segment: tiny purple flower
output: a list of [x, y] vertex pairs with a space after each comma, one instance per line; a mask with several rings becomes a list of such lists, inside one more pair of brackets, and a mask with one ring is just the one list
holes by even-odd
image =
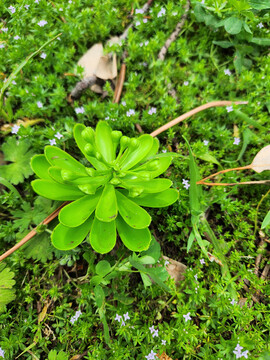
[[56, 145], [56, 140], [54, 139], [50, 139], [52, 140], [49, 140], [51, 146]]
[[228, 113], [233, 111], [233, 106], [227, 106], [226, 109]]
[[28, 10], [30, 6], [31, 5], [26, 5], [24, 6], [26, 10]]
[[166, 340], [162, 340], [162, 345], [166, 345]]
[[262, 28], [265, 26], [261, 23], [263, 22], [261, 22], [256, 26], [261, 29]]
[[140, 24], [140, 21], [138, 21], [134, 24], [137, 26], [141, 25]]
[[131, 109], [126, 112], [126, 116], [130, 117], [131, 115], [135, 115], [135, 110], [133, 109]]
[[188, 322], [186, 321], [191, 320], [190, 313], [189, 311], [186, 315], [183, 315], [184, 319], [185, 317], [185, 322]]
[[123, 317], [118, 314], [116, 314], [115, 320], [119, 322], [120, 322], [120, 321], [122, 318]]
[[42, 105], [41, 101], [37, 101], [37, 104], [38, 108], [43, 108], [43, 103]]
[[12, 14], [16, 12], [16, 8], [13, 6], [12, 6], [8, 7], [8, 8]]
[[128, 312], [125, 314], [123, 314], [124, 319], [125, 321], [130, 319]]
[[58, 132], [57, 133], [56, 135], [55, 133], [55, 137], [59, 139], [59, 140], [64, 136]]
[[0, 349], [0, 357], [3, 357], [4, 359], [4, 352], [5, 354], [4, 350], [2, 350], [1, 346]]
[[17, 36], [14, 36], [15, 41], [16, 40], [20, 39], [20, 36], [16, 35]]
[[75, 109], [76, 114], [80, 114], [81, 112], [81, 114], [85, 113], [85, 111], [83, 106], [76, 108]]
[[151, 334], [155, 331], [154, 326], [154, 325], [150, 327], [149, 328], [149, 329], [151, 333]]
[[44, 59], [46, 59], [47, 55], [47, 54], [43, 52], [44, 53], [41, 53], [40, 57]]
[[206, 147], [209, 143], [209, 141], [208, 140], [204, 140], [203, 142]]
[[164, 15], [165, 15], [166, 11], [164, 8], [161, 8], [161, 9], [157, 15], [158, 18]]
[[5, 46], [5, 44], [0, 44], [0, 48], [4, 48]]
[[202, 265], [205, 264], [205, 259], [203, 258], [204, 259], [200, 259], [200, 262]]
[[182, 182], [183, 185], [184, 183], [184, 188], [187, 189], [190, 187], [189, 180], [187, 180], [183, 179]]
[[225, 69], [224, 72], [224, 74], [230, 76], [231, 75], [231, 71], [229, 69]]
[[235, 136], [233, 144], [235, 145], [239, 145], [240, 141], [241, 141], [240, 138], [236, 137]]
[[143, 19], [143, 23], [147, 23], [148, 20], [145, 18]]
[[38, 22], [38, 24], [40, 27], [44, 27], [48, 22], [46, 20], [42, 20]]
[[154, 337], [158, 337], [158, 329], [154, 330], [154, 332], [152, 334], [153, 339]]
[[17, 134], [20, 127], [20, 125], [14, 125], [12, 128], [11, 133], [13, 134]]
[[120, 103], [124, 106], [126, 106], [126, 102], [124, 101], [123, 101]]
[[233, 299], [229, 302], [233, 305], [237, 304], [237, 301], [234, 299]]
[[1, 30], [6, 33], [8, 30], [8, 28], [2, 28]]
[[189, 81], [184, 81], [184, 86], [188, 86], [189, 85]]
[[149, 111], [148, 112], [149, 115], [155, 114], [156, 112], [156, 108], [155, 107], [151, 107]]
[[247, 350], [243, 352], [242, 352], [241, 356], [242, 356], [247, 359], [248, 357], [248, 350]]
[[146, 356], [144, 357], [148, 360], [155, 360], [156, 352], [155, 354], [153, 350], [151, 350], [151, 352]]
[[143, 14], [143, 12], [144, 14], [143, 9], [136, 9], [135, 12], [135, 14]]

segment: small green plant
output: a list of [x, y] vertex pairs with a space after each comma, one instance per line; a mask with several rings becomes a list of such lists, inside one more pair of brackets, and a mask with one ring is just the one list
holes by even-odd
[[96, 131], [81, 124], [74, 125], [74, 138], [81, 151], [92, 166], [86, 167], [64, 151], [54, 146], [46, 146], [44, 155], [35, 155], [32, 159], [31, 164], [33, 171], [41, 178], [32, 182], [33, 189], [40, 195], [54, 200], [73, 201], [61, 210], [59, 214], [59, 223], [52, 233], [52, 242], [55, 247], [61, 250], [73, 249], [81, 243], [90, 231], [90, 243], [94, 250], [103, 254], [112, 250], [116, 242], [116, 229], [125, 246], [132, 251], [144, 251], [150, 246], [151, 236], [148, 227], [151, 221], [151, 217], [140, 205], [151, 207], [164, 207], [170, 205], [178, 199], [178, 191], [170, 188], [173, 183], [168, 179], [155, 179], [170, 166], [174, 153], [156, 154], [160, 145], [157, 139], [147, 134], [142, 135], [138, 138], [130, 138], [122, 135], [121, 131], [112, 131], [111, 127], [104, 121], [97, 123]]

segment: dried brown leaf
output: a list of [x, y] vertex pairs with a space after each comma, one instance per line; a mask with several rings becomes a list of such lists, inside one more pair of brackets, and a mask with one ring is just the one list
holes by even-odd
[[166, 269], [171, 278], [173, 278], [174, 279], [176, 283], [178, 283], [184, 280], [184, 271], [185, 273], [187, 266], [177, 261], [172, 259], [165, 256], [163, 256], [164, 260], [170, 261], [168, 262], [170, 263], [166, 265]]
[[112, 53], [110, 53], [100, 58], [98, 65], [96, 69], [95, 74], [98, 78], [100, 78], [104, 80], [113, 79], [117, 76], [117, 71], [116, 54]]
[[267, 145], [258, 152], [252, 162], [250, 166], [255, 172], [260, 173], [265, 170], [270, 170], [270, 145]]
[[79, 59], [78, 64], [84, 68], [84, 77], [90, 77], [94, 75], [98, 66], [100, 59], [103, 55], [103, 45], [100, 43], [98, 43], [94, 45]]

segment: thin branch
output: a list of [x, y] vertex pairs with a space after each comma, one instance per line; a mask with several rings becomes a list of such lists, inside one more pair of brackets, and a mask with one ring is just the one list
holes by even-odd
[[126, 69], [126, 65], [124, 62], [121, 67], [121, 68], [118, 79], [117, 84], [115, 89], [113, 103], [119, 103], [122, 92], [124, 82], [125, 78]]
[[[36, 228], [32, 230], [18, 243], [10, 249], [0, 256], [0, 262], [10, 255], [26, 243], [37, 234]], [[52, 221], [59, 213], [62, 208], [70, 202], [64, 202], [64, 203], [49, 215], [46, 219], [41, 222], [38, 226], [42, 225], [46, 225]]]
[[197, 184], [201, 185], [214, 186], [229, 186], [242, 185], [259, 184], [266, 184], [270, 183], [270, 180], [263, 180], [259, 181], [250, 181], [246, 182], [230, 183], [210, 183], [202, 181], [198, 181]]
[[70, 97], [76, 99], [80, 97], [82, 92], [86, 90], [88, 88], [92, 86], [96, 83], [97, 79], [97, 78], [94, 74], [93, 76], [87, 77], [77, 83], [73, 89], [70, 94]]
[[261, 275], [261, 279], [266, 279], [267, 276], [269, 272], [270, 268], [270, 264], [266, 264], [264, 269]]
[[180, 22], [177, 24], [175, 29], [168, 39], [167, 39], [165, 43], [161, 49], [158, 55], [158, 59], [162, 60], [163, 61], [170, 45], [171, 45], [173, 41], [175, 41], [183, 27], [185, 22], [187, 18], [190, 7], [190, 0], [187, 0], [187, 2], [185, 6], [184, 7], [184, 13], [181, 18]]
[[262, 251], [264, 247], [264, 239], [261, 239], [261, 240], [258, 247], [258, 251], [260, 251], [260, 252], [257, 256], [255, 262], [255, 266], [254, 273], [258, 276], [259, 269], [259, 265], [262, 258], [262, 254], [261, 250]]
[[213, 101], [215, 102], [210, 102], [206, 104], [200, 106], [180, 116], [166, 124], [156, 130], [150, 134], [150, 135], [154, 137], [163, 132], [182, 121], [198, 113], [199, 112], [209, 108], [214, 107], [227, 106], [235, 104], [235, 105], [242, 104], [246, 104], [249, 102], [245, 101], [234, 101], [236, 102], [230, 101]]

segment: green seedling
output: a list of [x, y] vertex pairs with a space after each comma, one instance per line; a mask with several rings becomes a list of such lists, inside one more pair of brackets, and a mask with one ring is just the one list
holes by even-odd
[[152, 207], [165, 207], [175, 202], [178, 198], [178, 191], [170, 188], [173, 183], [168, 179], [156, 178], [166, 171], [171, 163], [174, 153], [158, 154], [159, 141], [146, 133], [138, 138], [130, 138], [122, 135], [121, 131], [113, 131], [105, 121], [100, 121], [95, 130], [78, 123], [74, 128], [74, 137], [79, 148], [89, 162], [89, 167], [84, 166], [63, 150], [53, 146], [47, 146], [43, 155], [35, 155], [31, 161], [32, 169], [40, 179], [32, 181], [32, 186], [36, 193], [47, 198], [55, 200], [72, 201], [59, 212], [59, 223], [55, 228], [52, 234], [52, 242], [55, 247], [61, 250], [73, 249], [81, 243], [89, 233], [90, 244], [94, 250], [102, 254], [107, 253], [113, 249], [116, 243], [117, 231], [125, 246], [132, 251], [142, 251], [148, 249], [151, 239], [149, 228], [151, 217], [141, 206]]

